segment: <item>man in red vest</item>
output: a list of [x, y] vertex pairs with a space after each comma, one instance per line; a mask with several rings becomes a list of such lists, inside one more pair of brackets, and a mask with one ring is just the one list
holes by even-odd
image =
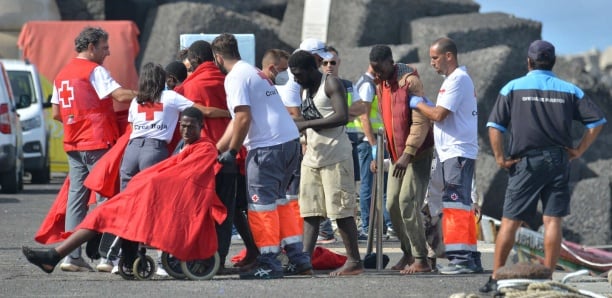
[[[63, 123], [64, 135], [64, 149], [68, 156], [70, 185], [66, 210], [65, 231], [71, 231], [82, 221], [87, 212], [87, 204], [90, 192], [83, 184], [91, 169], [107, 150], [115, 143], [119, 136], [119, 129], [114, 112], [112, 99], [122, 102], [130, 102], [138, 92], [123, 88], [111, 77], [109, 72], [102, 66], [105, 58], [110, 55], [108, 37], [108, 33], [100, 28], [85, 27], [75, 40], [75, 48], [78, 54], [59, 72], [54, 81], [54, 87], [51, 100], [54, 119]], [[91, 267], [81, 258], [81, 251], [78, 247], [66, 257], [60, 268], [64, 271], [92, 271]], [[98, 196], [98, 202], [105, 200]]]
[[387, 139], [387, 146], [392, 162], [390, 166], [387, 188], [387, 206], [393, 227], [397, 228], [397, 235], [400, 241], [403, 255], [400, 261], [391, 269], [400, 270], [402, 274], [411, 274], [419, 272], [428, 272], [432, 270], [427, 258], [427, 247], [421, 211], [430, 174], [430, 167], [433, 151], [433, 137], [430, 121], [418, 111], [409, 107], [410, 95], [423, 95], [423, 87], [416, 70], [411, 66], [393, 61], [391, 50], [388, 46], [376, 45], [371, 50], [369, 56], [371, 66], [379, 82], [377, 86], [377, 95], [379, 99], [379, 109], [381, 113]]

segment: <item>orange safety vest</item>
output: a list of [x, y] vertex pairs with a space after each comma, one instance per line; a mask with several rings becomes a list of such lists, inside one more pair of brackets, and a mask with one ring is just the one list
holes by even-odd
[[100, 64], [85, 59], [73, 58], [58, 74], [54, 82], [58, 95], [60, 112], [64, 130], [64, 148], [65, 152], [74, 151], [84, 151], [110, 148], [115, 143], [119, 136], [119, 131], [113, 107], [113, 102], [110, 98], [100, 99], [90, 81], [91, 72]]

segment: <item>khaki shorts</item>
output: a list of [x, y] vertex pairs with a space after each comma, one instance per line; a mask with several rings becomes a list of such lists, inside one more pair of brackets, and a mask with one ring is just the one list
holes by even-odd
[[300, 208], [300, 213], [302, 217], [320, 216], [334, 219], [354, 217], [356, 208], [355, 185], [352, 159], [347, 159], [335, 164], [319, 168], [313, 168], [303, 165], [301, 167], [301, 176], [299, 202]]

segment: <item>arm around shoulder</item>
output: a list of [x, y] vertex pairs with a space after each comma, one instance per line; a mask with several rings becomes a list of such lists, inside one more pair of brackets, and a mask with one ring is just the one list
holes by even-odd
[[133, 98], [135, 98], [138, 94], [138, 92], [134, 90], [128, 89], [121, 87], [119, 87], [112, 92], [111, 95], [116, 101], [121, 102], [131, 102]]

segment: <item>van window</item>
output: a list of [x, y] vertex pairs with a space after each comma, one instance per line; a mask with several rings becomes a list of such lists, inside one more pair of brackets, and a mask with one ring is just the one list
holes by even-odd
[[32, 104], [37, 102], [37, 97], [36, 99], [35, 91], [32, 78], [30, 72], [26, 71], [7, 71], [14, 96], [17, 100], [22, 95], [29, 95], [31, 99]]

